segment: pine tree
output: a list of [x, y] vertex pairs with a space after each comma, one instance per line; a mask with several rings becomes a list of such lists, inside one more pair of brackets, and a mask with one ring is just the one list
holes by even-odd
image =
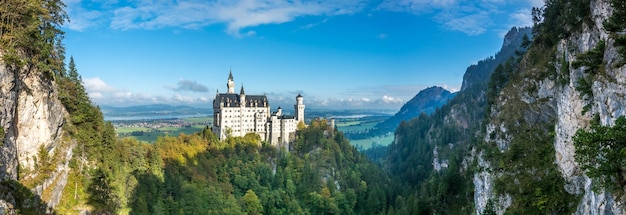
[[263, 208], [260, 201], [258, 197], [254, 191], [249, 189], [243, 197], [244, 205], [244, 209], [247, 214], [258, 215], [258, 214], [262, 214]]
[[495, 215], [497, 214], [495, 210], [494, 204], [492, 199], [489, 199], [481, 215]]

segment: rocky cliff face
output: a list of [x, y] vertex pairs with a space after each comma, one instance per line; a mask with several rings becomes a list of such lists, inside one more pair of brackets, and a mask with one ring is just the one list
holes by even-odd
[[[575, 214], [626, 214], [625, 206], [616, 201], [611, 194], [604, 192], [596, 193], [591, 188], [594, 182], [585, 175], [575, 160], [575, 151], [572, 139], [578, 129], [587, 127], [593, 115], [598, 114], [603, 125], [611, 125], [620, 116], [626, 115], [626, 66], [619, 66], [615, 64], [620, 58], [608, 33], [604, 30], [603, 23], [610, 15], [612, 11], [608, 0], [592, 0], [590, 4], [591, 14], [591, 23], [583, 24], [582, 33], [575, 33], [559, 42], [556, 53], [555, 59], [566, 58], [560, 64], [556, 64], [554, 70], [569, 74], [563, 84], [555, 83], [555, 79], [530, 77], [536, 74], [538, 69], [528, 65], [520, 65], [522, 76], [527, 76], [522, 83], [511, 85], [500, 94], [497, 103], [492, 108], [492, 116], [486, 128], [486, 141], [498, 146], [499, 151], [507, 151], [512, 138], [509, 130], [514, 126], [500, 120], [508, 108], [513, 103], [519, 102], [524, 108], [517, 111], [526, 122], [534, 116], [541, 118], [547, 123], [554, 123], [554, 143], [555, 163], [560, 174], [565, 180], [564, 188], [568, 193], [583, 197], [575, 206]], [[593, 49], [601, 41], [606, 41], [606, 47], [603, 58], [606, 75], [595, 78], [592, 84], [593, 97], [589, 102], [582, 99], [581, 94], [576, 88], [577, 82], [584, 74], [584, 68], [575, 68], [571, 65], [579, 55]], [[507, 173], [496, 173], [492, 167], [492, 163], [478, 156], [480, 171], [474, 175], [476, 213], [481, 214], [488, 200], [495, 197], [500, 199], [504, 198], [493, 192], [493, 178]], [[510, 204], [501, 200], [495, 202], [498, 214], [502, 214]], [[583, 113], [583, 108], [588, 102], [592, 105], [590, 111]]]
[[572, 64], [578, 54], [591, 50], [602, 40], [607, 41], [604, 58], [606, 75], [613, 78], [605, 78], [601, 77], [594, 81], [592, 89], [594, 96], [591, 101], [592, 109], [586, 114], [581, 113], [586, 102], [582, 100], [575, 88], [576, 81], [583, 75], [583, 68], [570, 68], [570, 82], [555, 95], [558, 113], [555, 138], [556, 162], [563, 176], [568, 182], [566, 189], [571, 193], [582, 194], [583, 198], [577, 208], [576, 214], [626, 214], [626, 208], [615, 201], [612, 195], [604, 192], [596, 193], [591, 188], [593, 181], [585, 176], [574, 159], [575, 152], [572, 139], [578, 129], [589, 125], [590, 117], [595, 113], [599, 114], [602, 125], [610, 125], [620, 116], [626, 115], [626, 66], [615, 67], [613, 63], [620, 59], [612, 40], [604, 29], [603, 22], [610, 16], [611, 8], [608, 0], [591, 1], [591, 12], [593, 25], [585, 27], [582, 33], [563, 41], [559, 44], [559, 50], [567, 56], [567, 63]]
[[[51, 158], [58, 153], [58, 159], [53, 159], [58, 165], [50, 178], [42, 183], [34, 185], [33, 193], [40, 195], [49, 188], [55, 188], [50, 191], [53, 196], [60, 196], [65, 181], [56, 179], [67, 175], [67, 164], [71, 156], [71, 144], [63, 144], [62, 137], [66, 113], [65, 108], [57, 97], [56, 87], [52, 80], [44, 77], [40, 72], [23, 70], [13, 71], [0, 62], [0, 125], [4, 130], [5, 134], [4, 143], [0, 148], [0, 180], [27, 180], [36, 176], [37, 172], [35, 168], [38, 157], [38, 152], [42, 146]], [[10, 202], [10, 198], [4, 200]]]
[[54, 153], [55, 148], [60, 141], [65, 114], [65, 109], [57, 97], [54, 84], [49, 80], [45, 80], [42, 75], [36, 72], [31, 72], [19, 71], [17, 75], [0, 64], [0, 79], [2, 84], [0, 90], [0, 99], [2, 102], [2, 107], [0, 110], [0, 123], [5, 130], [6, 136], [5, 143], [1, 149], [4, 152], [1, 163], [6, 164], [2, 166], [0, 178], [17, 180], [18, 163], [25, 170], [33, 170], [39, 148], [43, 146], [50, 154]]

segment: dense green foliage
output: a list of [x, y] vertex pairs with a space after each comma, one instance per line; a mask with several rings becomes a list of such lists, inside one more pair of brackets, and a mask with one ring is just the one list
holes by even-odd
[[[487, 151], [486, 157], [494, 163], [493, 172], [500, 175], [494, 179], [494, 190], [501, 194], [508, 193], [513, 199], [513, 203], [507, 211], [514, 214], [566, 214], [577, 205], [575, 196], [568, 193], [563, 189], [565, 182], [554, 163], [555, 153], [553, 145], [554, 137], [548, 132], [554, 129], [554, 124], [545, 122], [531, 123], [517, 117], [524, 117], [502, 109], [504, 116], [499, 120], [507, 120], [506, 125], [508, 129], [506, 134], [511, 138], [508, 149], [504, 151], [499, 151], [496, 146]], [[522, 104], [516, 104], [518, 109], [527, 110]], [[521, 123], [511, 128], [509, 123]]]
[[555, 46], [559, 40], [569, 36], [574, 32], [579, 31], [582, 27], [584, 23], [591, 24], [590, 13], [591, 15], [590, 4], [590, 0], [581, 0], [577, 1], [563, 0], [545, 0], [545, 6], [541, 8], [532, 8], [534, 26], [533, 31], [534, 38], [533, 42], [536, 48], [548, 50]]
[[255, 137], [230, 138], [224, 142], [217, 141], [215, 136], [207, 129], [197, 134], [174, 137], [166, 136], [158, 139], [156, 144], [151, 145], [140, 143], [132, 139], [123, 139], [115, 143], [114, 149], [115, 164], [120, 171], [111, 176], [100, 169], [95, 172], [88, 192], [92, 193], [88, 203], [98, 211], [119, 212], [126, 211], [132, 214], [323, 214], [376, 214], [386, 211], [392, 196], [390, 181], [379, 168], [369, 161], [347, 142], [343, 135], [329, 128], [324, 121], [314, 121], [311, 126], [298, 132], [298, 140], [293, 146], [293, 151], [289, 153], [266, 145], [261, 146]]
[[597, 183], [595, 188], [606, 189], [620, 197], [623, 196], [626, 185], [626, 117], [622, 116], [617, 119], [614, 126], [604, 126], [600, 124], [599, 116], [596, 114], [591, 123], [591, 127], [589, 131], [582, 129], [578, 130], [573, 139], [576, 152], [575, 158], [586, 172], [587, 175]]
[[[524, 57], [528, 59], [529, 63], [529, 69], [535, 70], [532, 74], [540, 79], [545, 78], [556, 79], [562, 86], [569, 82], [569, 70], [557, 71], [555, 65], [558, 64], [556, 49], [558, 41], [564, 39], [581, 30], [584, 24], [592, 25], [591, 16], [590, 0], [573, 1], [563, 0], [546, 0], [543, 8], [533, 8], [532, 13], [534, 25], [533, 28], [533, 39], [528, 51]], [[569, 65], [561, 62], [561, 68], [565, 67], [569, 68]], [[566, 61], [565, 56], [560, 60]]]
[[[399, 190], [403, 191], [398, 195], [407, 197], [402, 204], [405, 207], [396, 207], [397, 211], [406, 214], [470, 214], [473, 209], [473, 185], [471, 181], [473, 174], [472, 169], [461, 169], [462, 156], [469, 152], [471, 146], [477, 141], [473, 131], [478, 131], [482, 120], [483, 110], [484, 103], [470, 98], [468, 93], [472, 88], [457, 95], [452, 101], [436, 111], [430, 116], [424, 114], [408, 122], [402, 122], [396, 131], [396, 142], [388, 146], [389, 153], [385, 164], [393, 177]], [[463, 112], [464, 118], [454, 124], [446, 123], [446, 115], [459, 106], [466, 106], [470, 109], [480, 111]], [[448, 167], [436, 172], [432, 163], [435, 157], [434, 151], [438, 153], [438, 162], [445, 162]]]
[[[495, 69], [488, 83], [487, 94], [487, 107], [490, 107], [495, 104], [497, 98], [502, 89], [507, 85], [511, 78], [515, 74], [519, 62], [515, 59], [511, 58], [503, 64], [499, 64]], [[487, 113], [490, 114], [490, 108], [487, 108]]]
[[113, 125], [109, 122], [105, 122], [100, 109], [91, 102], [82, 84], [82, 80], [76, 69], [76, 65], [72, 56], [68, 65], [68, 69], [61, 72], [56, 80], [58, 87], [59, 99], [69, 113], [69, 117], [64, 128], [67, 136], [75, 140], [73, 145], [74, 151], [70, 165], [71, 169], [68, 181], [59, 209], [62, 213], [75, 213], [74, 209], [78, 206], [83, 207], [89, 204], [94, 212], [103, 213], [118, 210], [121, 199], [113, 193], [117, 190], [114, 186], [114, 175], [121, 174], [125, 171], [120, 164], [119, 156], [115, 154], [116, 150], [122, 150], [122, 145], [118, 143]]
[[583, 109], [583, 114], [590, 110], [592, 105], [590, 101], [593, 100], [594, 94], [593, 96], [592, 84], [595, 79], [597, 75], [602, 75], [606, 76], [604, 70], [604, 65], [605, 41], [601, 41], [592, 49], [585, 53], [578, 55], [576, 60], [572, 64], [573, 68], [585, 67], [585, 75], [577, 80], [576, 86], [576, 90], [580, 92], [580, 97], [584, 99], [587, 103]]
[[64, 52], [61, 41], [63, 37], [63, 32], [59, 29], [67, 19], [67, 15], [63, 9], [65, 6], [61, 0], [4, 0], [0, 6], [0, 46], [3, 50], [2, 57], [5, 63], [15, 69], [21, 68], [25, 66], [28, 68], [28, 72], [35, 68], [40, 72], [46, 74], [51, 77], [63, 70]]
[[589, 74], [594, 75], [598, 74], [603, 68], [603, 61], [605, 49], [606, 46], [604, 41], [600, 41], [593, 49], [585, 53], [578, 55], [576, 61], [573, 62], [572, 65], [574, 68], [585, 67], [585, 73]]

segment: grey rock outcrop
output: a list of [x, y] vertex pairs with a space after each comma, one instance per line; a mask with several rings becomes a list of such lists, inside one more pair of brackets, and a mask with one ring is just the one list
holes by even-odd
[[[52, 80], [39, 72], [33, 70], [23, 69], [16, 71], [6, 67], [0, 60], [0, 126], [4, 129], [5, 137], [0, 148], [0, 180], [18, 180], [22, 177], [27, 178], [36, 177], [35, 164], [38, 158], [38, 152], [41, 147], [52, 157], [56, 153], [61, 153], [57, 165], [50, 178], [39, 184], [31, 191], [40, 196], [50, 185], [54, 188], [50, 192], [55, 200], [50, 206], [58, 204], [58, 198], [61, 194], [66, 181], [61, 179], [67, 178], [68, 169], [67, 164], [71, 157], [72, 145], [68, 143], [63, 145], [63, 127], [67, 113], [57, 94], [57, 88]], [[3, 203], [11, 204], [10, 200]]]

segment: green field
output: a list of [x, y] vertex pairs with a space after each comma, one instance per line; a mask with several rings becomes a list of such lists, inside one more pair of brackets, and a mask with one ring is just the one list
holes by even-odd
[[357, 120], [352, 120], [354, 121], [342, 121], [336, 122], [336, 126], [339, 127], [344, 127], [353, 126], [361, 124], [362, 123]]
[[211, 117], [194, 117], [190, 118], [186, 118], [183, 120], [192, 123], [200, 124], [204, 124], [208, 125], [208, 124], [213, 122], [213, 118]]
[[125, 133], [129, 133], [137, 131], [142, 131], [146, 132], [150, 130], [148, 128], [140, 127], [120, 127], [115, 129], [118, 134]]
[[[336, 122], [337, 130], [344, 132], [364, 132], [373, 128], [377, 124], [385, 120], [387, 118], [375, 117], [366, 117], [364, 118], [342, 119]], [[360, 149], [367, 149], [375, 145], [388, 145], [394, 140], [393, 133], [391, 133], [386, 135], [367, 138], [365, 139], [351, 139], [350, 141], [351, 145], [355, 146]]]
[[391, 144], [394, 140], [394, 135], [392, 134], [387, 134], [387, 135], [375, 137], [370, 138], [366, 139], [350, 140], [350, 144], [358, 148], [359, 149], [367, 149], [373, 146], [374, 145], [378, 145], [385, 146]]
[[349, 126], [342, 126], [338, 124], [337, 127], [338, 130], [344, 132], [358, 132], [365, 131], [374, 127], [378, 122], [365, 122], [354, 121], [345, 123]]
[[[117, 133], [120, 138], [128, 137], [132, 137], [140, 141], [150, 143], [154, 143], [159, 136], [163, 136], [167, 135], [172, 136], [177, 136], [182, 133], [189, 134], [195, 133], [200, 131], [206, 127], [205, 125], [195, 125], [190, 127], [165, 127], [157, 129], [152, 129], [141, 127], [128, 127], [116, 128]], [[143, 131], [143, 135], [136, 135], [134, 136], [130, 133], [134, 131]]]

